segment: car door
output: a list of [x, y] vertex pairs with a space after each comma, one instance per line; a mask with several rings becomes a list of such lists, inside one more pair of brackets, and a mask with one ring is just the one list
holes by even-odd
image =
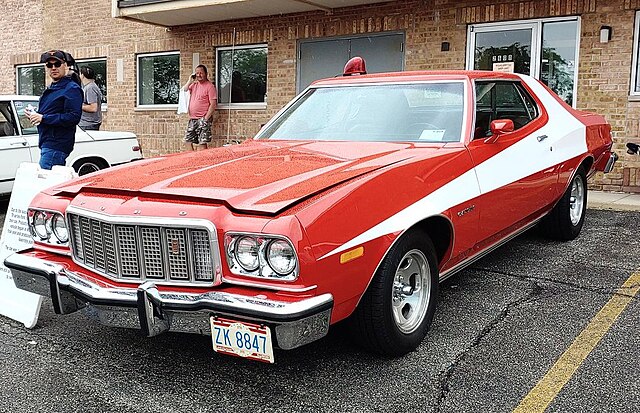
[[[544, 136], [537, 136], [536, 132], [545, 122], [546, 113], [520, 81], [491, 81], [475, 81], [475, 126], [474, 135], [468, 146], [471, 155], [474, 162], [481, 193], [477, 205], [480, 211], [479, 240], [478, 248], [483, 249], [531, 222], [550, 204], [555, 195], [558, 172], [556, 167], [546, 168], [540, 167], [540, 160], [548, 149], [544, 142]], [[487, 143], [486, 138], [491, 136], [490, 122], [497, 119], [508, 119], [514, 122], [514, 131], [500, 136], [495, 142]]]
[[22, 162], [31, 162], [30, 152], [27, 140], [19, 134], [12, 106], [12, 102], [8, 100], [0, 101], [0, 194], [6, 194], [11, 192], [14, 183], [16, 172]]
[[32, 124], [31, 123], [24, 113], [26, 107], [30, 105], [36, 109], [38, 106], [38, 101], [25, 99], [25, 100], [14, 100], [15, 115], [18, 120], [18, 125], [22, 136], [26, 142], [31, 158], [31, 162], [39, 162], [40, 156], [40, 151], [38, 145], [39, 137], [37, 127]]

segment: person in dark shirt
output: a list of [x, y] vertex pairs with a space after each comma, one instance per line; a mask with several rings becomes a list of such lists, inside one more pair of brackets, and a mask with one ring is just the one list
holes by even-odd
[[41, 151], [40, 164], [41, 169], [51, 169], [53, 165], [65, 165], [67, 158], [74, 148], [76, 127], [81, 119], [82, 112], [83, 94], [82, 88], [72, 79], [67, 74], [69, 68], [67, 62], [69, 54], [59, 50], [52, 50], [42, 54], [40, 62], [45, 64], [47, 74], [51, 77], [52, 83], [43, 93], [40, 98], [37, 111], [24, 111], [31, 122], [38, 127], [39, 137], [39, 147]]

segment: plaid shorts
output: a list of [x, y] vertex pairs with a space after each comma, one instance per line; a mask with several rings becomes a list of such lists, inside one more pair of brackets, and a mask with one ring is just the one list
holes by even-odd
[[212, 137], [211, 130], [212, 123], [208, 121], [203, 118], [197, 119], [190, 119], [186, 131], [184, 141], [194, 144], [205, 144], [211, 142]]

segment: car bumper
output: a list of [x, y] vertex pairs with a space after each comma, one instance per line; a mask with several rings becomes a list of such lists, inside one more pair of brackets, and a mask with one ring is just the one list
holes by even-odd
[[610, 153], [604, 168], [604, 173], [608, 173], [612, 171], [616, 162], [618, 159], [618, 155], [614, 152], [610, 152]]
[[31, 256], [15, 253], [6, 258], [5, 264], [11, 271], [17, 288], [51, 298], [55, 312], [59, 314], [69, 314], [81, 309], [89, 317], [109, 326], [140, 329], [149, 336], [154, 336], [166, 331], [184, 332], [210, 335], [210, 317], [217, 316], [271, 326], [274, 330], [277, 346], [283, 349], [292, 349], [314, 341], [326, 335], [328, 331], [333, 301], [331, 293], [292, 302], [279, 301], [218, 291], [205, 292], [201, 294], [159, 291], [153, 283], [148, 281], [135, 288], [123, 288], [105, 287], [79, 276], [60, 265]]

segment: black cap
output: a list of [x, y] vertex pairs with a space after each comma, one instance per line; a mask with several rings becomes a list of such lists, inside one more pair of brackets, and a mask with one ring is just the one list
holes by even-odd
[[65, 52], [58, 50], [52, 50], [46, 52], [41, 55], [40, 59], [40, 63], [46, 63], [48, 60], [53, 59], [58, 60], [62, 62], [67, 62], [67, 55]]

